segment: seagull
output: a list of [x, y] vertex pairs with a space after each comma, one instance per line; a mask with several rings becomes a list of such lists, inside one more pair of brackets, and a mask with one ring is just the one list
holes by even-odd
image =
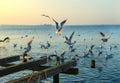
[[9, 42], [10, 38], [9, 37], [5, 37], [2, 41], [1, 39], [0, 42], [4, 42], [8, 40]]
[[101, 41], [102, 39], [103, 44], [108, 41], [108, 40], [110, 37], [111, 36], [106, 36], [103, 32], [99, 32], [102, 38]]
[[94, 46], [96, 45], [91, 45], [90, 49], [88, 50], [88, 54], [93, 55], [93, 51], [92, 51]]
[[71, 52], [75, 52], [76, 48], [71, 48]]
[[43, 45], [41, 45], [41, 48], [48, 49], [51, 45], [49, 41], [47, 41], [47, 46]]
[[40, 15], [46, 17], [50, 19], [50, 16], [44, 14]]
[[34, 37], [28, 42], [27, 47], [28, 48], [24, 48], [26, 53], [30, 51], [31, 51], [31, 44], [34, 38]]
[[64, 38], [65, 39], [64, 43], [68, 44], [70, 47], [71, 48], [72, 48], [74, 43], [76, 43], [76, 42], [75, 40], [73, 44], [71, 41], [73, 37], [74, 33], [74, 32], [70, 35], [69, 39], [66, 35]]
[[103, 52], [99, 50], [98, 51], [98, 56], [100, 56]]
[[15, 44], [14, 42], [13, 47], [16, 48], [17, 46], [16, 42]]
[[67, 20], [68, 19], [63, 20], [60, 24], [56, 21], [53, 19], [51, 19], [55, 22], [56, 26], [56, 34], [61, 35], [61, 30], [63, 27], [63, 26]]
[[54, 19], [47, 15], [44, 14], [40, 15], [48, 18], [55, 22], [56, 26], [56, 34], [61, 35], [61, 30], [63, 27], [63, 26], [67, 20], [68, 19], [63, 20], [60, 24]]

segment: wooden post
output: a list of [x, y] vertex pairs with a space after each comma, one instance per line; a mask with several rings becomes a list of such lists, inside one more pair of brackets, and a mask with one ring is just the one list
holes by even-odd
[[91, 60], [90, 63], [91, 68], [95, 68], [95, 60]]
[[53, 76], [53, 83], [59, 83], [59, 74], [57, 74]]

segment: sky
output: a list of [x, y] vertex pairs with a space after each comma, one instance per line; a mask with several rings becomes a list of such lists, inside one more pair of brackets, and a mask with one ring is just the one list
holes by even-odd
[[59, 22], [64, 21], [62, 20], [67, 19], [66, 25], [85, 25], [102, 24], [120, 24], [120, 0], [0, 0], [0, 24], [7, 24], [14, 25], [12, 24], [19, 25], [31, 25], [48, 24], [53, 24], [55, 23], [51, 20], [42, 16], [41, 15], [41, 14], [45, 14], [48, 15], [53, 18]]

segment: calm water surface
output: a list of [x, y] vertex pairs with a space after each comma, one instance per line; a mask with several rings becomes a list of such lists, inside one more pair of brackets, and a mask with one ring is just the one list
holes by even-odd
[[[36, 57], [45, 54], [50, 55], [48, 54], [53, 54], [55, 50], [60, 54], [64, 49], [66, 52], [65, 56], [66, 58], [70, 58], [70, 56], [72, 56], [76, 54], [80, 57], [78, 63], [76, 67], [79, 68], [79, 74], [77, 75], [72, 75], [60, 74], [60, 82], [63, 83], [67, 83], [65, 82], [72, 83], [119, 83], [120, 81], [120, 38], [119, 40], [120, 32], [120, 26], [104, 26], [100, 25], [102, 26], [65, 26], [62, 31], [62, 35], [60, 36], [56, 35], [54, 26], [0, 26], [0, 40], [1, 40], [8, 36], [10, 37], [10, 42], [4, 42], [6, 43], [0, 42], [0, 58], [16, 55], [20, 55], [23, 54], [24, 50], [25, 49], [20, 49], [20, 45], [23, 48], [27, 47], [27, 43], [34, 37], [33, 43], [32, 44], [32, 48], [30, 52], [27, 54], [32, 57]], [[74, 52], [70, 52], [69, 46], [64, 43], [64, 39], [62, 38], [66, 35], [67, 36], [72, 35], [70, 34], [74, 31], [75, 32], [74, 36], [72, 40], [72, 41], [76, 41], [76, 43], [74, 46], [75, 49], [76, 47], [76, 51]], [[29, 71], [25, 70], [25, 71], [20, 72], [5, 76], [0, 78], [0, 83], [3, 83], [9, 80], [13, 79], [13, 77], [18, 78], [18, 77], [23, 76], [32, 72], [33, 71]], [[106, 34], [107, 35], [111, 35], [111, 36], [107, 43], [103, 45], [104, 48], [103, 53], [101, 56], [97, 56], [98, 50], [101, 44], [101, 38], [99, 32], [102, 32]], [[82, 57], [87, 49], [85, 47], [86, 44], [89, 47], [94, 44], [96, 46], [93, 48], [94, 56], [90, 56], [90, 57], [85, 59], [83, 58]], [[112, 47], [116, 44], [117, 48], [113, 48], [111, 52], [113, 54], [113, 58], [109, 59], [106, 61], [104, 57], [106, 53], [110, 53], [109, 48], [110, 44]], [[41, 49], [40, 46], [42, 44], [46, 44], [47, 40], [51, 42], [51, 46], [49, 50]], [[95, 59], [96, 63], [96, 68], [92, 69], [89, 65], [91, 59]], [[52, 78], [53, 77], [46, 79], [51, 81], [51, 83], [52, 83]], [[14, 49], [13, 45], [16, 44], [18, 45]], [[52, 36], [52, 38], [49, 37]], [[1, 68], [3, 68], [4, 67], [0, 67]], [[84, 40], [85, 38], [85, 42]]]

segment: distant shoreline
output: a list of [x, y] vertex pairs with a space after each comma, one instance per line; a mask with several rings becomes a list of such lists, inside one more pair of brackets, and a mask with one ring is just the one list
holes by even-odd
[[[98, 26], [103, 26], [101, 27], [106, 26], [120, 26], [120, 24], [107, 24], [109, 25], [105, 24], [107, 25], [103, 24], [97, 24], [93, 25], [89, 24], [91, 25], [64, 25], [67, 26], [86, 26], [84, 27], [91, 26], [93, 27]], [[53, 26], [55, 25], [49, 24], [37, 25], [15, 25], [17, 24], [13, 25], [5, 24], [6, 25], [3, 24], [1, 25], [0, 26], [3, 27], [1, 26], [5, 27], [10, 26], [14, 27], [19, 26]]]

